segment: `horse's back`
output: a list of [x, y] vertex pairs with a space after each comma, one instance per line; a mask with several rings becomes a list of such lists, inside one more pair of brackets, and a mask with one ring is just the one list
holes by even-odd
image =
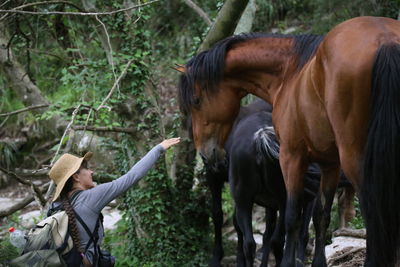
[[[318, 65], [317, 67], [323, 67], [325, 74], [325, 79], [338, 79], [337, 75], [342, 75], [341, 80], [346, 80], [343, 82], [349, 82], [349, 78], [362, 78], [359, 80], [365, 80], [366, 75], [370, 75], [377, 50], [381, 45], [391, 43], [400, 43], [400, 21], [388, 18], [380, 17], [358, 17], [346, 21], [333, 28], [326, 36], [321, 44], [320, 48], [316, 54]], [[368, 79], [365, 83], [371, 83]], [[329, 85], [326, 82], [325, 86]]]

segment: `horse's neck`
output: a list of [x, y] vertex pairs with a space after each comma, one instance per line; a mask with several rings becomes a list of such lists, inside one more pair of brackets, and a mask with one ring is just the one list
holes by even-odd
[[287, 74], [293, 72], [289, 70], [293, 67], [293, 38], [284, 38], [268, 37], [254, 39], [238, 44], [227, 53], [226, 60], [226, 69], [225, 74], [230, 80], [249, 93], [256, 95], [272, 104], [274, 100], [275, 96]]

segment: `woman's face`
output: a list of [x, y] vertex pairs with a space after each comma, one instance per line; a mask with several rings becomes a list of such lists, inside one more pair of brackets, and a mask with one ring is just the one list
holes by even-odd
[[93, 174], [94, 172], [90, 169], [89, 169], [85, 166], [81, 166], [78, 172], [73, 175], [76, 175], [76, 179], [79, 183], [79, 184], [84, 190], [89, 189], [95, 187], [95, 185], [93, 182]]

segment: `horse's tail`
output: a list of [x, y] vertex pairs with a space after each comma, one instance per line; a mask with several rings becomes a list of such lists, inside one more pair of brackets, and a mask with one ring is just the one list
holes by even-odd
[[257, 162], [261, 162], [264, 158], [268, 158], [272, 160], [278, 160], [279, 158], [279, 143], [277, 142], [274, 130], [272, 126], [268, 126], [260, 129], [254, 134], [254, 143], [257, 157], [256, 155]]
[[364, 216], [366, 220], [367, 236], [367, 266], [398, 266], [400, 238], [400, 197], [400, 56], [400, 44], [391, 43], [383, 45], [378, 49], [373, 67], [372, 75], [370, 123], [366, 145], [362, 173], [363, 177], [361, 189], [361, 197]]

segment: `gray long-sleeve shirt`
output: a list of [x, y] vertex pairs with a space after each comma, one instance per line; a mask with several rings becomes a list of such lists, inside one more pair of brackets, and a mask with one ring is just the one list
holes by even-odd
[[[101, 211], [106, 205], [129, 189], [133, 185], [139, 181], [155, 163], [164, 150], [164, 149], [161, 145], [157, 145], [151, 150], [124, 175], [112, 182], [101, 184], [93, 188], [83, 191], [76, 196], [72, 203], [72, 205], [75, 211], [87, 225], [89, 229], [93, 232], [98, 218]], [[89, 236], [81, 224], [77, 222], [80, 234], [81, 248], [84, 249], [89, 241]], [[94, 251], [93, 242], [86, 252], [87, 258], [93, 263]], [[101, 224], [98, 231], [99, 235], [99, 239], [98, 244], [101, 245], [103, 238], [103, 228]]]

